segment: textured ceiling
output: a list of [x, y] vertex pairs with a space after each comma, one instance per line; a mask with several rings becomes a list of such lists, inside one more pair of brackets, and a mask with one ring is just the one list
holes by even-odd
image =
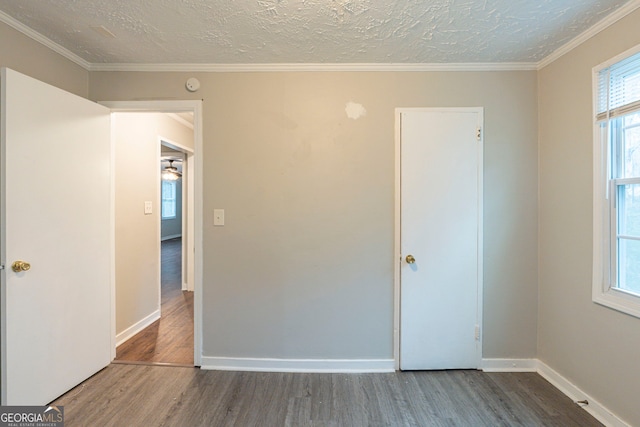
[[0, 0], [0, 10], [91, 63], [188, 63], [231, 64], [306, 63], [460, 63], [483, 62], [537, 62], [624, 4], [627, 0], [248, 0]]

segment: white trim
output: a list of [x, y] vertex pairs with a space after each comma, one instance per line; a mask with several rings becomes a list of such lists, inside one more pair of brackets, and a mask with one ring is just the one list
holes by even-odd
[[30, 38], [68, 59], [88, 71], [93, 65], [74, 53], [58, 44], [47, 37], [25, 25], [4, 12], [0, 11], [0, 21], [6, 24]]
[[220, 357], [202, 357], [201, 369], [216, 370], [270, 372], [326, 373], [388, 373], [395, 372], [393, 359], [285, 359], [263, 358], [242, 358]]
[[[140, 101], [100, 101], [98, 103], [112, 109], [115, 112], [193, 112], [202, 108], [202, 100], [142, 100]], [[194, 125], [195, 127], [196, 114], [194, 112]], [[163, 140], [165, 142], [171, 142]]]
[[202, 304], [203, 282], [203, 169], [203, 143], [202, 100], [150, 100], [148, 101], [104, 101], [99, 103], [111, 109], [115, 112], [193, 112], [194, 116], [194, 176], [194, 189], [195, 193], [193, 214], [194, 218], [194, 271], [195, 276], [194, 291], [194, 366], [200, 366], [202, 358], [202, 325], [203, 321]]
[[537, 372], [538, 363], [537, 359], [482, 359], [481, 369], [485, 372]]
[[483, 199], [484, 165], [483, 155], [484, 151], [484, 107], [440, 107], [430, 108], [395, 108], [395, 165], [394, 248], [393, 254], [394, 272], [394, 328], [393, 335], [395, 368], [400, 370], [400, 342], [401, 332], [400, 328], [401, 294], [400, 265], [402, 261], [401, 244], [401, 115], [405, 112], [458, 112], [477, 113], [481, 134], [478, 144], [478, 227], [477, 244], [478, 248], [477, 273], [478, 286], [477, 291], [477, 322], [480, 332], [476, 352], [476, 368], [482, 368], [483, 342], [483, 307], [484, 283], [483, 278], [484, 238], [483, 234], [484, 224], [484, 206]]
[[114, 133], [114, 123], [111, 114], [109, 114], [110, 126], [110, 232], [110, 285], [111, 289], [110, 294], [110, 346], [111, 350], [110, 359], [113, 360], [116, 358], [116, 351], [117, 343], [116, 334], [117, 330], [116, 323], [116, 266], [115, 217], [115, 150], [115, 145], [113, 137]]
[[[608, 135], [602, 132], [601, 123], [597, 121], [599, 72], [604, 69], [629, 57], [640, 52], [640, 44], [592, 68], [592, 108], [594, 120], [592, 141], [593, 175], [593, 226], [592, 291], [592, 301], [600, 305], [635, 317], [640, 318], [640, 298], [634, 295], [611, 287], [611, 283], [616, 281], [614, 269], [610, 266], [612, 257], [611, 236], [615, 231], [610, 228], [615, 226], [612, 220], [611, 205], [608, 199], [615, 197], [615, 193], [607, 188], [609, 171], [608, 146]], [[634, 2], [640, 4], [640, 0]], [[611, 192], [607, 197], [607, 191]]]
[[170, 235], [162, 237], [161, 240], [162, 241], [173, 239], [177, 238], [182, 237], [182, 234], [172, 234], [174, 235]]
[[194, 347], [194, 365], [199, 366], [201, 362], [203, 347], [203, 244], [204, 237], [203, 218], [203, 159], [204, 155], [203, 144], [203, 128], [202, 101], [198, 101], [194, 111], [194, 125], [195, 151], [197, 155], [193, 155], [193, 167], [189, 164], [194, 183], [195, 197], [191, 198], [194, 204], [194, 225], [193, 230], [188, 230], [189, 238], [193, 236], [195, 273], [194, 296], [194, 312], [195, 316], [194, 331], [195, 346]]
[[156, 321], [161, 318], [161, 312], [159, 308], [153, 312], [115, 336], [116, 346], [119, 346], [150, 325]]
[[[195, 226], [194, 222], [196, 217], [194, 200], [195, 196], [194, 156], [193, 151], [185, 153], [183, 164], [183, 177], [186, 177], [186, 189], [185, 186], [185, 179], [183, 179], [183, 186], [182, 209], [183, 214], [182, 229], [182, 235], [187, 237], [183, 241], [182, 250], [183, 290], [194, 291], [195, 270], [196, 266], [194, 261], [195, 247]], [[185, 218], [185, 211], [187, 214]]]
[[[170, 140], [162, 136], [158, 136], [160, 145], [164, 146], [176, 151], [180, 151], [186, 158], [186, 154], [193, 154], [194, 149], [186, 146], [177, 142]], [[165, 113], [169, 116], [176, 115], [173, 113]], [[184, 162], [187, 160], [184, 158], [180, 161]], [[175, 116], [178, 117], [180, 116]]]
[[393, 276], [394, 284], [394, 312], [393, 317], [394, 321], [393, 338], [395, 369], [400, 370], [400, 318], [401, 302], [400, 271], [402, 259], [401, 242], [401, 131], [402, 117], [400, 109], [396, 108], [395, 115], [395, 141], [394, 146], [395, 158], [394, 167], [395, 171], [394, 182], [394, 241], [393, 260], [394, 272]]
[[167, 113], [167, 116], [181, 124], [186, 127], [192, 130], [194, 129], [193, 124], [181, 117], [175, 113]]
[[[387, 373], [394, 372], [395, 360], [391, 359], [288, 359], [254, 358], [208, 357], [203, 357], [201, 369], [248, 372], [280, 372], [303, 373]], [[560, 374], [538, 359], [482, 359], [482, 370], [487, 373], [496, 372], [535, 372], [564, 394], [575, 402], [587, 400], [589, 405], [580, 405], [583, 409], [603, 424], [610, 427], [631, 427], [631, 425], [620, 418], [603, 405]]]
[[474, 71], [531, 71], [540, 70], [602, 31], [628, 15], [640, 7], [640, 0], [632, 0], [538, 62], [440, 63], [281, 63], [247, 64], [183, 63], [157, 63], [153, 64], [133, 63], [91, 63], [43, 35], [20, 22], [0, 10], [0, 20], [11, 27], [68, 59], [90, 72], [97, 71], [179, 72], [285, 72], [300, 71], [307, 72], [330, 71], [343, 72], [347, 71], [362, 72], [382, 71], [393, 72]]
[[575, 402], [583, 400], [588, 401], [588, 405], [583, 405], [582, 408], [606, 426], [615, 427], [631, 427], [631, 424], [627, 423], [613, 413], [602, 404], [583, 391], [569, 380], [551, 368], [543, 362], [538, 360], [538, 367], [537, 372], [555, 387]]
[[[179, 237], [186, 236], [182, 241], [181, 252], [182, 256], [181, 263], [181, 274], [182, 284], [181, 289], [184, 291], [194, 291], [193, 278], [195, 274], [195, 267], [193, 261], [194, 248], [193, 221], [195, 217], [193, 204], [192, 200], [194, 196], [194, 183], [191, 164], [193, 160], [194, 149], [159, 135], [159, 143], [161, 147], [164, 146], [172, 149], [181, 152], [183, 158], [182, 163], [182, 170], [184, 179], [181, 180], [181, 189], [182, 193], [181, 202], [181, 233], [163, 237], [161, 237], [161, 241]], [[166, 113], [167, 116], [178, 121], [185, 120], [173, 113]], [[189, 128], [193, 131], [193, 125]]]
[[249, 72], [427, 72], [442, 71], [446, 72], [461, 71], [534, 71], [538, 69], [538, 63], [532, 62], [506, 62], [502, 63], [269, 63], [255, 64], [177, 63], [158, 63], [154, 64], [130, 63], [91, 64], [89, 70], [94, 71], [162, 72], [218, 72], [222, 73]]
[[598, 95], [599, 95], [598, 90], [599, 74], [602, 70], [620, 62], [640, 52], [640, 45], [636, 45], [610, 59], [600, 64], [593, 67], [592, 71], [593, 75], [592, 80], [593, 108], [594, 117], [597, 117], [598, 113], [598, 106], [599, 102]]
[[[155, 196], [155, 206], [159, 211], [159, 215], [156, 215], [156, 237], [154, 243], [156, 247], [157, 265], [156, 269], [157, 279], [156, 285], [157, 293], [157, 305], [160, 309], [162, 306], [162, 247], [161, 243], [162, 203], [162, 189], [161, 168], [156, 166], [156, 176], [154, 185], [156, 189]], [[159, 143], [155, 146], [156, 152], [156, 165], [161, 166], [161, 144]], [[114, 203], [116, 200], [114, 197]]]
[[620, 291], [616, 289], [602, 290], [598, 284], [594, 282], [592, 293], [592, 299], [595, 303], [635, 317], [640, 318], [640, 312], [639, 299], [637, 296]]
[[621, 7], [592, 26], [588, 29], [559, 48], [537, 63], [537, 70], [540, 70], [566, 54], [586, 41], [617, 22], [618, 21], [633, 12], [640, 7], [640, 0], [632, 0]]
[[478, 150], [478, 178], [478, 198], [477, 202], [478, 206], [478, 225], [477, 244], [478, 248], [477, 277], [478, 282], [477, 293], [477, 327], [479, 327], [479, 332], [477, 350], [477, 354], [478, 366], [482, 366], [483, 348], [484, 326], [483, 320], [484, 318], [484, 254], [484, 145], [485, 130], [484, 115], [484, 107], [477, 107], [469, 110], [478, 112], [478, 124], [480, 135], [478, 143], [480, 148]]

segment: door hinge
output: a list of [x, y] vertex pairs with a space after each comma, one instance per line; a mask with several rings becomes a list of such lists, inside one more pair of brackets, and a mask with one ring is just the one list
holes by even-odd
[[480, 340], [480, 329], [479, 325], [476, 325], [475, 328], [475, 340], [478, 341]]
[[4, 270], [5, 266], [4, 265], [0, 265], [0, 270]]
[[476, 131], [476, 135], [477, 141], [481, 141], [482, 135], [482, 128], [480, 127], [478, 127]]

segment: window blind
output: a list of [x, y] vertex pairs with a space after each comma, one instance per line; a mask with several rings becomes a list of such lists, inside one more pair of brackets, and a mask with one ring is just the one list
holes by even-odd
[[640, 111], [640, 52], [626, 59], [601, 70], [598, 72], [597, 103], [597, 109], [596, 120], [601, 121], [616, 117], [622, 116], [633, 112]]

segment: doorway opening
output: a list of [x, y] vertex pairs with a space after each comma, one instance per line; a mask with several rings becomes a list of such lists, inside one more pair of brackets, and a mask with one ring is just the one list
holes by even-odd
[[[201, 258], [201, 239], [196, 238], [201, 232], [201, 195], [195, 192], [202, 177], [199, 170], [201, 147], [201, 101], [140, 101], [103, 103], [112, 109], [112, 129], [114, 150], [115, 250], [115, 280], [113, 316], [114, 337], [112, 358], [115, 363], [134, 363], [188, 366], [199, 366], [201, 350], [200, 326]], [[180, 176], [169, 185], [164, 184], [162, 172], [170, 162]], [[131, 268], [131, 257], [135, 258], [135, 266]]]
[[[160, 296], [159, 309], [159, 318], [116, 347], [116, 362], [131, 362], [193, 366], [193, 338], [194, 334], [193, 291], [193, 251], [188, 251], [194, 236], [189, 236], [189, 229], [193, 221], [192, 215], [193, 209], [190, 181], [188, 171], [193, 155], [193, 113], [172, 114], [156, 113], [144, 115], [140, 121], [146, 124], [151, 136], [161, 128], [166, 132], [170, 132], [178, 139], [170, 140], [162, 135], [157, 138], [160, 149], [160, 181], [156, 182], [158, 194], [159, 239], [160, 249], [157, 257], [160, 267], [159, 282], [156, 276], [157, 290]], [[117, 120], [114, 126], [116, 137], [124, 131], [118, 128], [128, 123]], [[116, 253], [116, 264], [122, 260], [122, 254]], [[126, 315], [116, 307], [117, 315]], [[136, 119], [136, 113], [125, 113]], [[120, 196], [116, 190], [116, 205]], [[128, 234], [136, 230], [126, 230]], [[153, 255], [149, 252], [149, 262]]]

